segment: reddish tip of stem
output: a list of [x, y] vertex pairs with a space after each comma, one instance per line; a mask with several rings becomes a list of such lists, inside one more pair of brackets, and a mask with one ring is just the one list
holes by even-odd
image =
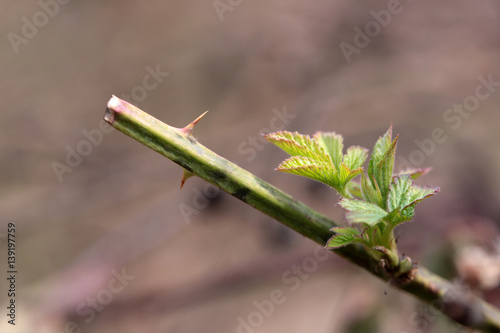
[[114, 110], [118, 109], [121, 107], [122, 101], [121, 99], [113, 95], [112, 95], [111, 99], [108, 101], [107, 108]]
[[111, 124], [115, 121], [116, 113], [124, 112], [123, 111], [126, 107], [127, 102], [113, 95], [112, 95], [111, 99], [108, 102], [107, 107], [104, 118], [105, 121]]

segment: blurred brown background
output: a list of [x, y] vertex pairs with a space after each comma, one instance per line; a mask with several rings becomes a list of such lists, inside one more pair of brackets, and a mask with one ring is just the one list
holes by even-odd
[[[421, 304], [334, 256], [326, 258], [317, 245], [194, 177], [179, 191], [181, 168], [120, 133], [102, 126], [101, 120], [110, 94], [118, 95], [172, 126], [182, 127], [206, 110], [211, 110], [195, 129], [196, 138], [208, 147], [342, 223], [342, 215], [335, 192], [311, 181], [272, 171], [286, 155], [271, 145], [259, 142], [260, 133], [280, 129], [312, 134], [317, 130], [335, 131], [344, 135], [346, 145], [358, 144], [370, 148], [391, 123], [399, 134], [398, 163], [435, 169], [418, 183], [441, 186], [441, 193], [418, 207], [416, 219], [398, 229], [400, 250], [451, 279], [460, 276], [490, 301], [499, 305], [498, 245], [500, 180], [499, 130], [500, 80], [500, 4], [495, 1], [384, 1], [365, 3], [346, 1], [166, 1], [83, 1], [43, 0], [39, 2], [0, 2], [2, 44], [0, 49], [2, 106], [0, 117], [1, 190], [0, 253], [2, 276], [6, 275], [6, 237], [8, 222], [16, 223], [18, 282], [16, 327], [6, 324], [6, 310], [1, 310], [0, 332], [390, 332], [457, 332], [457, 328]], [[1, 308], [6, 306], [7, 280], [0, 278]], [[492, 270], [487, 277], [475, 265], [483, 261]]]

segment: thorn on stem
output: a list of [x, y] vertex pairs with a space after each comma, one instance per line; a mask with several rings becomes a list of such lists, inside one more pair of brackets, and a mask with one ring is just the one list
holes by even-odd
[[193, 131], [194, 127], [208, 111], [208, 110], [203, 113], [203, 114], [198, 117], [193, 121], [189, 124], [183, 128], [179, 129], [183, 132], [188, 135], [191, 135], [192, 131]]
[[184, 184], [187, 179], [193, 176], [194, 176], [194, 174], [186, 169], [183, 169], [183, 173], [181, 181], [180, 189], [182, 189]]

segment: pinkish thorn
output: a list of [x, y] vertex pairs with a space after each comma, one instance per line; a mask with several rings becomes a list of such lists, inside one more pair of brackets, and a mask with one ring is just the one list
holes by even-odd
[[183, 169], [183, 173], [181, 181], [180, 189], [182, 189], [184, 184], [187, 179], [195, 175], [191, 172], [185, 169]]
[[[180, 131], [187, 135], [192, 136], [192, 133], [195, 126], [208, 111], [209, 110], [207, 110], [193, 121], [189, 124], [183, 128], [179, 128]], [[194, 175], [193, 173], [185, 169], [183, 169], [183, 174], [182, 176], [180, 188], [182, 189], [184, 184], [186, 180]]]
[[191, 135], [192, 131], [193, 131], [194, 127], [208, 111], [208, 110], [203, 113], [203, 114], [198, 117], [193, 121], [189, 124], [183, 128], [179, 129], [183, 132], [188, 135]]

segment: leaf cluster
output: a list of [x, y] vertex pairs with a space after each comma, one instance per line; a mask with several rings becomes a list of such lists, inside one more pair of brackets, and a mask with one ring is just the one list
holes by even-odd
[[333, 132], [318, 132], [312, 137], [294, 132], [281, 131], [266, 135], [265, 138], [292, 156], [281, 163], [276, 170], [307, 177], [324, 183], [334, 188], [342, 195], [348, 197], [352, 197], [347, 191], [347, 185], [353, 178], [362, 173], [363, 169], [362, 166], [368, 155], [368, 150], [358, 146], [350, 146], [344, 156], [343, 151], [343, 137]]
[[[372, 150], [366, 173], [364, 173], [363, 165], [368, 157], [368, 149], [358, 146], [351, 146], [343, 153], [343, 137], [333, 132], [317, 132], [312, 137], [294, 132], [283, 131], [267, 134], [265, 138], [292, 156], [277, 166], [277, 170], [307, 177], [326, 184], [336, 189], [342, 198], [338, 204], [347, 211], [346, 218], [351, 226], [333, 228], [334, 236], [327, 242], [327, 247], [335, 249], [353, 243], [360, 243], [391, 258], [390, 263], [397, 266], [397, 251], [393, 231], [396, 226], [413, 218], [415, 205], [426, 198], [437, 193], [439, 188], [430, 186], [421, 187], [414, 184], [414, 179], [428, 172], [431, 168], [421, 169], [409, 169], [394, 175], [395, 156], [398, 137], [392, 140], [392, 124], [387, 132], [377, 140]], [[360, 180], [353, 179], [360, 174]]]

